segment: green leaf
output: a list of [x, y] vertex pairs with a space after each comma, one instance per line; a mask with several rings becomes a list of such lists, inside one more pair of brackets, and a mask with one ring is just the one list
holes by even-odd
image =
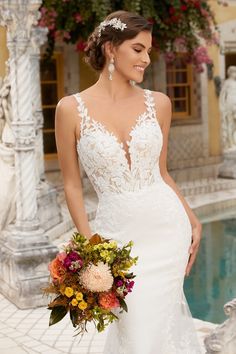
[[122, 308], [127, 312], [128, 312], [128, 308], [126, 302], [123, 300], [125, 299], [119, 298], [119, 301]]
[[132, 273], [129, 273], [124, 276], [128, 279], [132, 279], [137, 276]]
[[50, 326], [57, 323], [58, 322], [62, 319], [64, 318], [64, 317], [67, 313], [67, 309], [63, 306], [57, 306], [53, 308], [50, 316], [49, 322], [49, 326]]
[[77, 320], [78, 316], [77, 315], [77, 311], [74, 309], [70, 309], [70, 318], [74, 328], [75, 327], [76, 327]]
[[113, 315], [112, 316], [118, 320], [120, 318], [113, 313], [114, 312], [109, 312]]

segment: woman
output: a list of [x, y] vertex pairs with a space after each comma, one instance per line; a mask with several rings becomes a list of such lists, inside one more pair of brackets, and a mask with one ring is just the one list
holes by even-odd
[[79, 232], [90, 238], [92, 235], [86, 214], [83, 200], [78, 158], [79, 157], [99, 199], [95, 222], [95, 232], [123, 243], [134, 240], [133, 255], [139, 255], [138, 263], [133, 270], [136, 275], [133, 292], [127, 297], [128, 313], [119, 314], [120, 319], [110, 324], [104, 354], [193, 354], [200, 353], [199, 346], [191, 315], [183, 293], [184, 276], [188, 275], [196, 257], [201, 237], [201, 225], [181, 194], [175, 183], [167, 172], [166, 161], [168, 137], [171, 119], [171, 103], [167, 96], [159, 92], [146, 91], [134, 84], [142, 82], [145, 69], [150, 63], [150, 56], [152, 38], [151, 25], [141, 16], [123, 11], [118, 11], [111, 14], [96, 28], [89, 38], [86, 50], [87, 62], [101, 74], [96, 83], [80, 93], [63, 98], [58, 104], [56, 112], [56, 139], [60, 164], [63, 176], [66, 199], [70, 213]]

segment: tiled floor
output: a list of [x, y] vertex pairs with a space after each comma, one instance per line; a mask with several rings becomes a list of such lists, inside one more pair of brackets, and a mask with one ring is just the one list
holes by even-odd
[[[93, 325], [88, 327], [88, 332], [82, 338], [79, 336], [74, 336], [75, 333], [68, 317], [66, 317], [60, 322], [54, 326], [48, 327], [49, 313], [46, 308], [42, 307], [34, 309], [24, 310], [20, 310], [14, 305], [7, 300], [0, 294], [0, 354], [36, 354], [40, 353], [45, 354], [94, 354], [102, 354], [107, 332], [97, 333]], [[195, 320], [195, 324], [198, 332], [199, 337], [202, 343], [204, 336], [216, 325], [209, 323], [198, 320]]]
[[74, 336], [75, 332], [67, 316], [59, 323], [54, 326], [48, 327], [49, 313], [45, 307], [27, 310], [19, 310], [16, 306], [12, 304], [1, 295], [0, 296], [0, 354], [23, 354], [27, 353], [32, 354], [40, 353], [51, 354], [60, 354], [64, 353], [71, 354], [89, 353], [98, 354], [102, 354], [106, 335], [107, 332], [100, 333], [96, 333], [94, 327], [91, 325], [88, 332], [82, 338], [79, 336]]

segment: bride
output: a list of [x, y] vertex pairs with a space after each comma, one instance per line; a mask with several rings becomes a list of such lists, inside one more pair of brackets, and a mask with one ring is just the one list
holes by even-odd
[[189, 275], [197, 254], [201, 237], [201, 224], [181, 194], [177, 186], [169, 174], [166, 167], [168, 138], [171, 120], [171, 101], [165, 94], [144, 89], [137, 85], [142, 82], [145, 69], [150, 63], [150, 55], [152, 39], [152, 27], [143, 16], [124, 11], [118, 11], [111, 14], [95, 28], [88, 40], [85, 52], [87, 62], [100, 74], [96, 83], [84, 91], [61, 99], [57, 106], [55, 121], [58, 156], [62, 173], [67, 204], [74, 223], [79, 232], [90, 238], [92, 235], [84, 205], [78, 157], [98, 196], [98, 205], [95, 220], [95, 232], [123, 243], [133, 239], [133, 254], [139, 256], [138, 263], [133, 270], [136, 274], [134, 290], [127, 298], [128, 311], [119, 315], [119, 320], [110, 325], [103, 354], [197, 354], [201, 352], [191, 314], [183, 292], [184, 277]]

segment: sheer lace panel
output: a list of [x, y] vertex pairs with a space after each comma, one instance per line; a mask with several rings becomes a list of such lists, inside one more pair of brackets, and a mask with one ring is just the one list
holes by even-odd
[[83, 166], [97, 194], [108, 192], [120, 193], [123, 191], [132, 191], [137, 190], [154, 183], [161, 178], [158, 163], [163, 141], [162, 131], [156, 116], [155, 103], [151, 90], [144, 90], [144, 95], [146, 108], [145, 112], [138, 116], [134, 125], [129, 133], [130, 140], [126, 141], [130, 163], [127, 158], [123, 143], [119, 141], [118, 137], [107, 129], [102, 123], [90, 117], [86, 106], [79, 93], [74, 95], [78, 103], [77, 107], [80, 118], [80, 138], [77, 142], [77, 152]]

